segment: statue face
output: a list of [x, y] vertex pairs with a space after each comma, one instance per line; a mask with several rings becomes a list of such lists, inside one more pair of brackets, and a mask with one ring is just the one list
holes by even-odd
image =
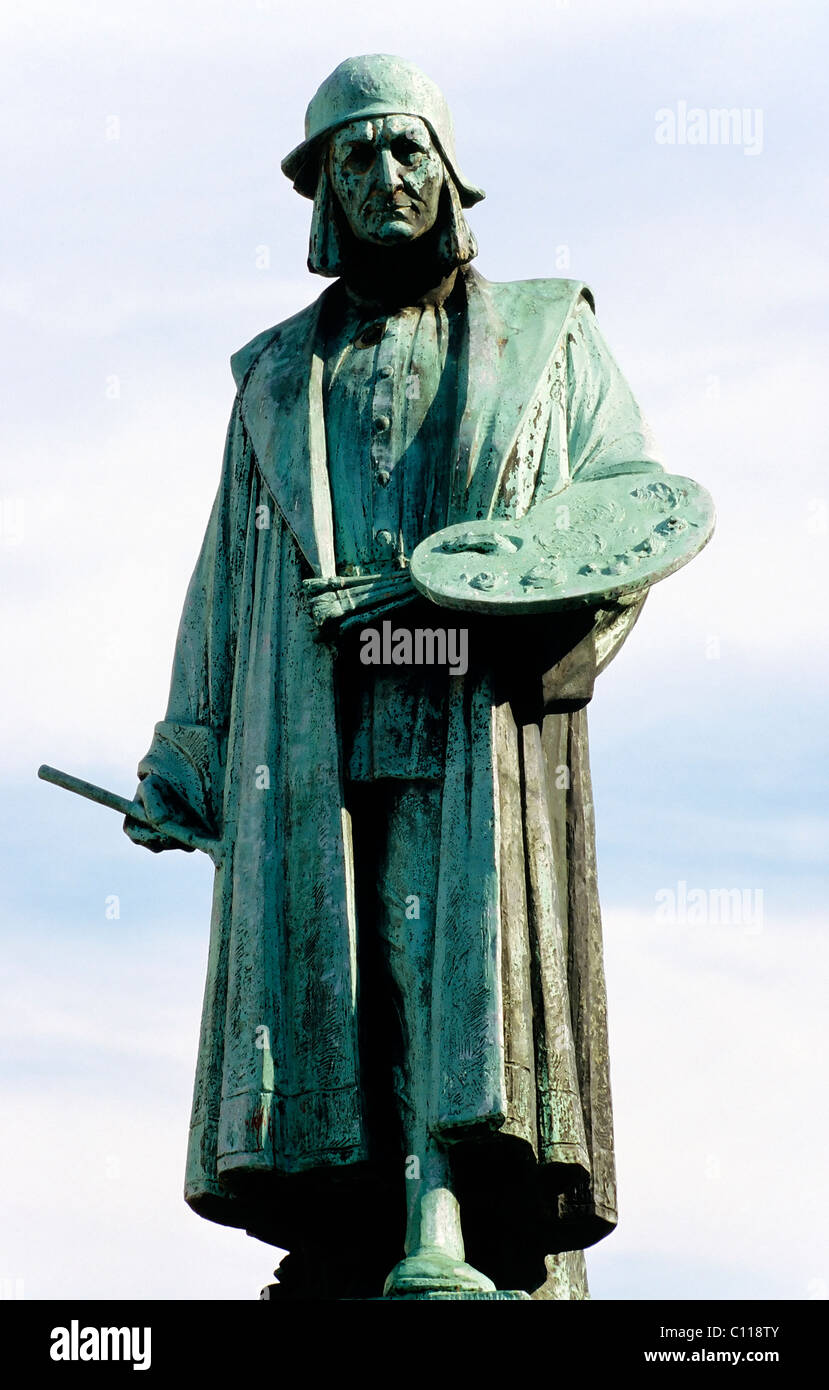
[[420, 118], [403, 115], [390, 115], [350, 123], [334, 132], [329, 146], [328, 170], [335, 192], [354, 236], [361, 240], [380, 245], [399, 245], [422, 236], [436, 221], [444, 173], [443, 159], [434, 145], [428, 128]]

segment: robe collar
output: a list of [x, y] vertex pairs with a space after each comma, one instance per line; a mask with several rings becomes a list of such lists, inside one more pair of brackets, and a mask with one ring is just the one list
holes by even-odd
[[[568, 279], [491, 283], [469, 265], [461, 270], [466, 297], [465, 329], [459, 366], [459, 403], [455, 438], [451, 443], [453, 463], [449, 521], [490, 515], [506, 468], [515, 463], [527, 414], [546, 405], [542, 396], [569, 314], [582, 294], [591, 299], [584, 285]], [[254, 339], [230, 359], [240, 397], [241, 413], [264, 481], [313, 574], [330, 579], [336, 572], [333, 518], [325, 439], [320, 319], [337, 288], [335, 284], [303, 311]]]

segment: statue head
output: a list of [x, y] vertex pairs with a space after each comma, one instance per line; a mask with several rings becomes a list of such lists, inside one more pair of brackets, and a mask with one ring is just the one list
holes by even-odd
[[301, 194], [314, 200], [308, 265], [313, 272], [328, 276], [342, 275], [350, 247], [404, 250], [408, 245], [433, 243], [439, 263], [446, 269], [470, 261], [478, 249], [462, 211], [484, 197], [483, 191], [463, 178], [457, 163], [451, 119], [444, 97], [437, 86], [410, 62], [388, 55], [369, 55], [346, 60], [325, 80], [309, 104], [305, 121], [306, 139], [282, 161], [282, 168]]

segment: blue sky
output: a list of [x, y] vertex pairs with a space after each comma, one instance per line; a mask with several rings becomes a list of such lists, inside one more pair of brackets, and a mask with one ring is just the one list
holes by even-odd
[[[269, 1248], [192, 1216], [180, 1196], [207, 941], [211, 868], [196, 856], [149, 856], [127, 843], [116, 816], [33, 780], [44, 760], [131, 795], [137, 764], [164, 709], [179, 609], [213, 498], [232, 393], [228, 356], [255, 333], [304, 305], [324, 286], [304, 271], [310, 207], [279, 173], [279, 159], [300, 139], [305, 105], [322, 78], [347, 54], [390, 50], [414, 59], [444, 87], [454, 114], [460, 164], [488, 196], [470, 215], [481, 249], [477, 267], [491, 280], [567, 274], [592, 285], [600, 324], [650, 420], [669, 467], [708, 485], [719, 508], [716, 538], [692, 566], [655, 589], [625, 650], [600, 680], [590, 714], [622, 1218], [619, 1230], [588, 1256], [594, 1297], [829, 1297], [825, 1203], [826, 725], [825, 604], [829, 507], [826, 473], [826, 16], [820, 4], [650, 3], [390, 3], [362, 18], [328, 0], [301, 14], [286, 3], [50, 4], [4, 12], [6, 247], [0, 293], [5, 322], [0, 551], [3, 648], [2, 921], [0, 1276], [22, 1281], [26, 1296], [252, 1297], [274, 1267]], [[657, 112], [747, 110], [753, 143], [659, 144]], [[761, 910], [739, 925], [658, 917], [657, 903], [689, 891], [744, 890]]]

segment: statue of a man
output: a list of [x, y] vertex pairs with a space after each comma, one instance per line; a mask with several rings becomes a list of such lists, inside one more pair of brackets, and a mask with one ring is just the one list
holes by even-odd
[[[431, 81], [403, 59], [376, 54], [342, 62], [309, 103], [305, 139], [281, 167], [313, 205], [309, 269], [334, 281], [309, 308], [259, 335], [231, 359], [237, 387], [218, 495], [183, 611], [167, 712], [140, 767], [139, 797], [153, 826], [174, 819], [217, 836], [214, 910], [186, 1178], [186, 1199], [197, 1213], [288, 1249], [276, 1291], [281, 1298], [526, 1294], [579, 1297], [579, 1252], [613, 1230], [616, 1202], [603, 969], [585, 713], [595, 679], [635, 623], [644, 595], [562, 616], [485, 617], [437, 608], [412, 588], [408, 562], [421, 540], [456, 522], [521, 517], [571, 483], [662, 470], [639, 410], [597, 328], [590, 291], [569, 279], [490, 284], [471, 266], [478, 247], [463, 212], [484, 195], [460, 173], [446, 101]], [[456, 663], [406, 664], [406, 635], [443, 625]], [[392, 622], [396, 655], [370, 659], [368, 635], [381, 633]], [[130, 836], [158, 851], [175, 842], [128, 819]]]

